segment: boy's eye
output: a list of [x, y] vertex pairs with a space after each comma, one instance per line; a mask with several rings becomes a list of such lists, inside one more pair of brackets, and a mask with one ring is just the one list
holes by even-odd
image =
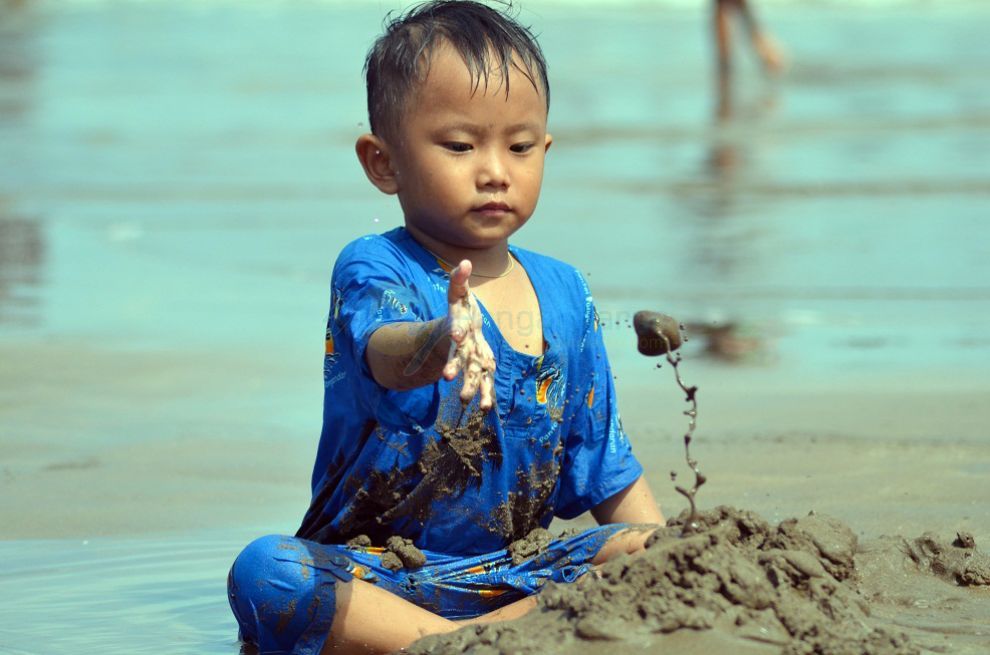
[[466, 152], [471, 150], [472, 146], [469, 144], [461, 142], [447, 142], [443, 144], [443, 147], [453, 152]]
[[525, 153], [530, 151], [534, 147], [534, 143], [521, 143], [519, 144], [515, 144], [510, 147], [510, 150], [515, 153]]

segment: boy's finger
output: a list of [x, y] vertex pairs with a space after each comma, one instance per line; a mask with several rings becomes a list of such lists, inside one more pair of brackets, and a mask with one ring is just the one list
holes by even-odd
[[451, 345], [452, 350], [448, 357], [448, 360], [443, 369], [443, 376], [445, 380], [450, 381], [454, 379], [457, 375], [462, 366], [463, 356], [453, 341]]
[[461, 400], [466, 402], [471, 400], [478, 390], [479, 374], [479, 370], [476, 364], [469, 364], [465, 372], [463, 385], [460, 396]]
[[486, 341], [482, 341], [479, 345], [479, 349], [482, 355], [484, 369], [494, 373], [496, 366], [494, 354], [490, 346]]
[[450, 280], [448, 288], [448, 302], [453, 303], [469, 295], [468, 294], [469, 286], [468, 281], [472, 271], [472, 263], [468, 260], [462, 260], [450, 273]]
[[458, 283], [462, 284], [466, 283], [472, 272], [473, 266], [471, 260], [463, 259], [459, 263], [452, 272], [452, 276], [456, 276], [458, 279]]
[[494, 399], [493, 398], [493, 387], [492, 378], [490, 372], [486, 370], [482, 373], [481, 386], [481, 393], [480, 406], [482, 410], [488, 410], [492, 408]]

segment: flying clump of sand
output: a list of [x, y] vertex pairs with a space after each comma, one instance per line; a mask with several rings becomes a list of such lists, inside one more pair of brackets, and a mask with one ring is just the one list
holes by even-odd
[[[834, 518], [813, 514], [773, 526], [752, 512], [725, 507], [697, 514], [695, 532], [682, 535], [683, 516], [653, 534], [644, 553], [612, 561], [601, 567], [600, 576], [589, 575], [570, 585], [549, 584], [539, 595], [537, 608], [516, 621], [466, 627], [456, 632], [422, 639], [409, 648], [411, 653], [426, 655], [482, 654], [662, 652], [669, 653], [779, 653], [785, 655], [908, 655], [922, 650], [900, 631], [874, 626], [866, 596], [860, 590], [856, 563], [857, 539], [848, 526]], [[885, 557], [913, 564], [959, 584], [990, 584], [990, 560], [962, 535], [951, 545], [930, 534], [912, 541], [902, 540], [885, 550]]]

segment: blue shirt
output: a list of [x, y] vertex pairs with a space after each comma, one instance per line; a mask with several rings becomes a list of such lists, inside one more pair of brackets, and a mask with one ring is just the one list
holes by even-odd
[[546, 347], [543, 355], [533, 356], [512, 349], [483, 305], [483, 334], [494, 352], [496, 407], [486, 414], [477, 410], [477, 396], [463, 414], [459, 396], [463, 376], [407, 391], [392, 391], [375, 383], [364, 356], [371, 335], [383, 325], [405, 321], [426, 321], [447, 315], [448, 273], [436, 258], [416, 242], [403, 227], [383, 234], [362, 237], [345, 247], [334, 266], [324, 371], [325, 395], [323, 427], [312, 478], [312, 503], [296, 536], [324, 543], [341, 543], [362, 533], [380, 545], [393, 534], [413, 539], [419, 548], [456, 555], [473, 555], [499, 550], [536, 527], [548, 527], [553, 517], [573, 518], [632, 484], [642, 472], [620, 423], [612, 378], [592, 297], [580, 272], [565, 263], [510, 245], [510, 252], [527, 273], [538, 297]]

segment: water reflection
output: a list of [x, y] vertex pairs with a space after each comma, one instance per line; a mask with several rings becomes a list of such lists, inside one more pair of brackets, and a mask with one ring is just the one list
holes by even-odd
[[[719, 75], [714, 125], [700, 163], [699, 178], [703, 181], [688, 199], [688, 213], [692, 234], [687, 251], [686, 270], [703, 271], [705, 282], [713, 288], [729, 288], [748, 285], [765, 276], [764, 271], [773, 255], [767, 248], [774, 241], [773, 224], [761, 218], [761, 198], [752, 193], [751, 185], [765, 182], [774, 175], [759, 160], [766, 132], [765, 125], [779, 105], [776, 85], [766, 84], [739, 106], [735, 104], [734, 89], [727, 75]], [[730, 295], [712, 303], [706, 310], [709, 320], [688, 320], [686, 327], [693, 338], [701, 342], [699, 351], [702, 356], [729, 364], [770, 362], [776, 358], [768, 332], [773, 332], [772, 326], [755, 324], [751, 303], [742, 303]]]
[[773, 342], [766, 326], [737, 320], [708, 322], [689, 322], [684, 326], [692, 340], [701, 341], [699, 353], [702, 357], [729, 364], [766, 364], [775, 360], [775, 354], [772, 346]]
[[[24, 154], [23, 142], [18, 142], [17, 137], [23, 139], [28, 127], [28, 118], [34, 106], [34, 89], [38, 59], [33, 24], [36, 18], [23, 3], [6, 0], [0, 0], [0, 138], [5, 147], [0, 152], [5, 152], [2, 160], [5, 164], [18, 163], [9, 159]], [[6, 165], [4, 178], [12, 170]]]
[[30, 118], [34, 109], [35, 87], [38, 60], [33, 27], [33, 16], [25, 2], [2, 0], [0, 4], [0, 169], [3, 173], [0, 177], [0, 324], [31, 324], [37, 320], [38, 291], [42, 282], [45, 253], [43, 224], [19, 211], [13, 202], [28, 184], [32, 171], [29, 144]]
[[37, 321], [37, 289], [42, 281], [42, 273], [45, 251], [41, 226], [37, 221], [11, 216], [4, 216], [0, 207], [0, 323], [11, 324], [31, 324]]

